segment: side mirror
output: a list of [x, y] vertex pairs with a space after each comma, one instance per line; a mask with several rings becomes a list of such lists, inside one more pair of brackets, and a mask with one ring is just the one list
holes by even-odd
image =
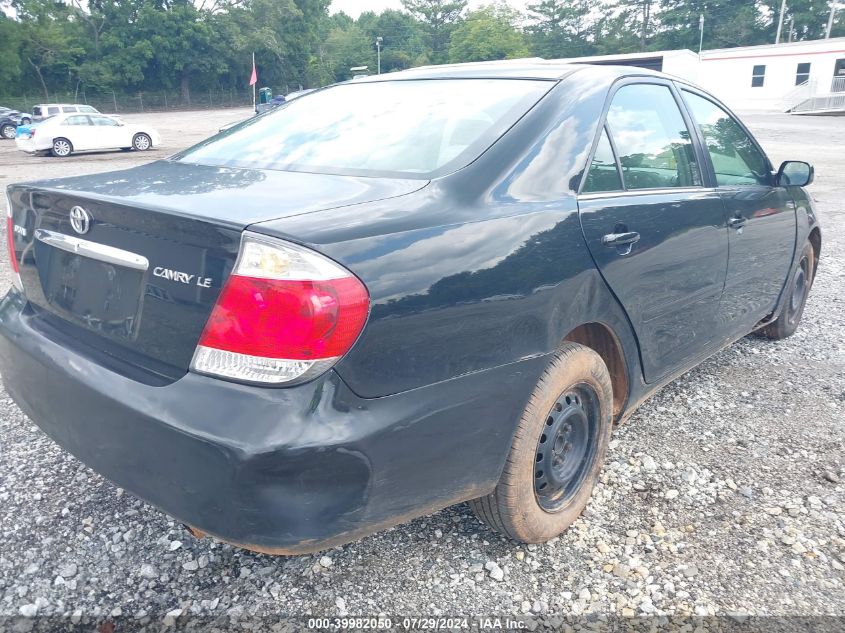
[[814, 168], [808, 163], [801, 161], [784, 161], [781, 165], [777, 173], [776, 181], [779, 186], [806, 186], [812, 183], [814, 179]]

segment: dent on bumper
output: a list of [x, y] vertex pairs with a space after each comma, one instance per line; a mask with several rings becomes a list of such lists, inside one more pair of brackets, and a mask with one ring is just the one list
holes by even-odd
[[370, 400], [358, 398], [333, 371], [310, 383], [293, 388], [267, 389], [235, 384], [189, 373], [169, 386], [144, 386], [60, 345], [33, 328], [22, 297], [12, 290], [0, 304], [0, 369], [7, 391], [39, 427], [83, 462], [121, 486], [183, 522], [221, 539], [261, 552], [289, 554], [312, 552], [353, 540], [386, 527], [489, 492], [498, 479], [520, 411], [545, 364], [544, 357], [388, 397]]

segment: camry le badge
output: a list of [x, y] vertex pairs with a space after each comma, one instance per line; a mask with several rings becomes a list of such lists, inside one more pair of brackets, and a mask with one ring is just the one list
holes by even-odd
[[73, 206], [70, 211], [70, 223], [75, 232], [79, 234], [85, 234], [90, 230], [91, 222], [91, 216], [85, 209], [80, 206]]

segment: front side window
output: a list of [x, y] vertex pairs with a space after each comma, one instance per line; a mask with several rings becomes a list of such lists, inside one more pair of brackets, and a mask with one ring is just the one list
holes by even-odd
[[653, 84], [636, 84], [623, 86], [614, 95], [607, 117], [609, 128], [615, 144], [621, 165], [625, 189], [644, 189], [701, 186], [701, 180], [690, 135], [678, 106], [670, 89], [666, 86]]
[[723, 109], [711, 101], [691, 92], [683, 91], [684, 97], [703, 137], [715, 171], [717, 185], [722, 186], [751, 185], [769, 185], [769, 170], [768, 161], [739, 123]]
[[119, 126], [118, 122], [108, 117], [104, 116], [94, 116], [89, 117], [95, 126]]
[[797, 64], [795, 85], [799, 85], [804, 83], [808, 81], [810, 72], [811, 64], [809, 63], [799, 63]]
[[622, 185], [613, 151], [607, 135], [607, 130], [603, 129], [582, 190], [585, 193], [607, 192], [618, 191], [622, 189]]
[[392, 175], [428, 178], [464, 166], [476, 158], [536, 103], [554, 84], [545, 81], [501, 79], [437, 79], [349, 83], [311, 93], [307, 99], [292, 100], [267, 113], [244, 122], [177, 155], [174, 160], [210, 165], [357, 175]]
[[766, 65], [754, 65], [752, 71], [752, 87], [764, 87]]

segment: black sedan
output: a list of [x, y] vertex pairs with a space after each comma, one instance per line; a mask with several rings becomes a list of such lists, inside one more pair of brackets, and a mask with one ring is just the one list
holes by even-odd
[[541, 542], [565, 530], [585, 507], [602, 465], [613, 424], [668, 381], [750, 332], [779, 340], [797, 329], [819, 260], [821, 233], [806, 186], [814, 177], [810, 165], [789, 161], [776, 170], [745, 126], [718, 100], [684, 81], [640, 69], [542, 63], [504, 62], [407, 71], [328, 88], [238, 125], [167, 160], [119, 172], [9, 186], [8, 236], [16, 283], [0, 304], [0, 369], [8, 392], [45, 432], [95, 470], [199, 531], [265, 553], [299, 553], [320, 550], [465, 500], [490, 527], [520, 541]]
[[3, 107], [0, 107], [0, 139], [14, 139], [16, 135], [16, 130], [19, 125], [28, 124], [31, 120], [29, 116], [18, 111]]

